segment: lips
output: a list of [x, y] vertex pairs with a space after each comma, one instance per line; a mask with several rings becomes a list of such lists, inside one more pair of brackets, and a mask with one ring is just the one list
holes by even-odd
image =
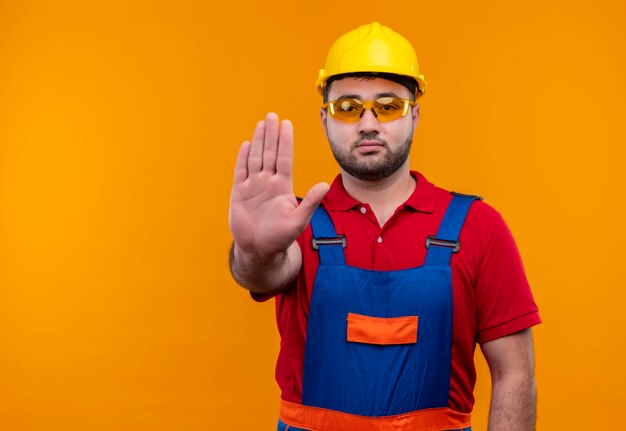
[[356, 148], [359, 148], [363, 150], [368, 149], [372, 149], [381, 147], [385, 146], [382, 143], [376, 140], [365, 140], [361, 141], [356, 144]]
[[356, 150], [362, 154], [372, 153], [377, 152], [384, 147], [384, 144], [376, 140], [364, 140], [359, 142], [355, 146]]

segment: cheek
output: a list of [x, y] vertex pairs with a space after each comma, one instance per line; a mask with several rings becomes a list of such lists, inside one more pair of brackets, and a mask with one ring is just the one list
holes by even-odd
[[400, 124], [394, 125], [394, 127], [388, 131], [390, 137], [397, 141], [403, 141], [411, 134], [413, 129], [412, 126], [412, 121], [404, 121]]
[[327, 124], [327, 130], [328, 136], [334, 140], [339, 141], [350, 138], [355, 132], [355, 128], [353, 124], [344, 123], [336, 121], [329, 121]]

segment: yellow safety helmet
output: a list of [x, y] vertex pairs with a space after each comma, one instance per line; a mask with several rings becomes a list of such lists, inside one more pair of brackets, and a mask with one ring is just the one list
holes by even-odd
[[320, 70], [316, 85], [319, 93], [322, 94], [327, 81], [330, 77], [341, 74], [360, 72], [379, 72], [407, 76], [413, 78], [417, 81], [416, 98], [425, 93], [426, 83], [424, 76], [420, 74], [417, 57], [414, 49], [408, 40], [391, 29], [376, 22], [367, 25], [363, 25], [340, 36], [333, 44], [329, 50], [324, 68]]

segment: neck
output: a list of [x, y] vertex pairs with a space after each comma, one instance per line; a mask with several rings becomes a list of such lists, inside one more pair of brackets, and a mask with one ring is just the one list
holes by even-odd
[[358, 201], [369, 204], [377, 218], [381, 227], [392, 216], [398, 206], [402, 205], [414, 191], [416, 184], [415, 180], [410, 174], [409, 166], [408, 161], [397, 171], [389, 177], [376, 181], [364, 181], [354, 177], [342, 170], [342, 182], [347, 192]]

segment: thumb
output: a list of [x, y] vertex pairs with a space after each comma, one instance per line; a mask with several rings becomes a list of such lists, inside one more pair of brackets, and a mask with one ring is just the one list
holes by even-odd
[[298, 218], [302, 225], [305, 226], [309, 221], [313, 213], [320, 203], [330, 188], [330, 185], [324, 182], [321, 182], [310, 188], [294, 213], [294, 216]]

